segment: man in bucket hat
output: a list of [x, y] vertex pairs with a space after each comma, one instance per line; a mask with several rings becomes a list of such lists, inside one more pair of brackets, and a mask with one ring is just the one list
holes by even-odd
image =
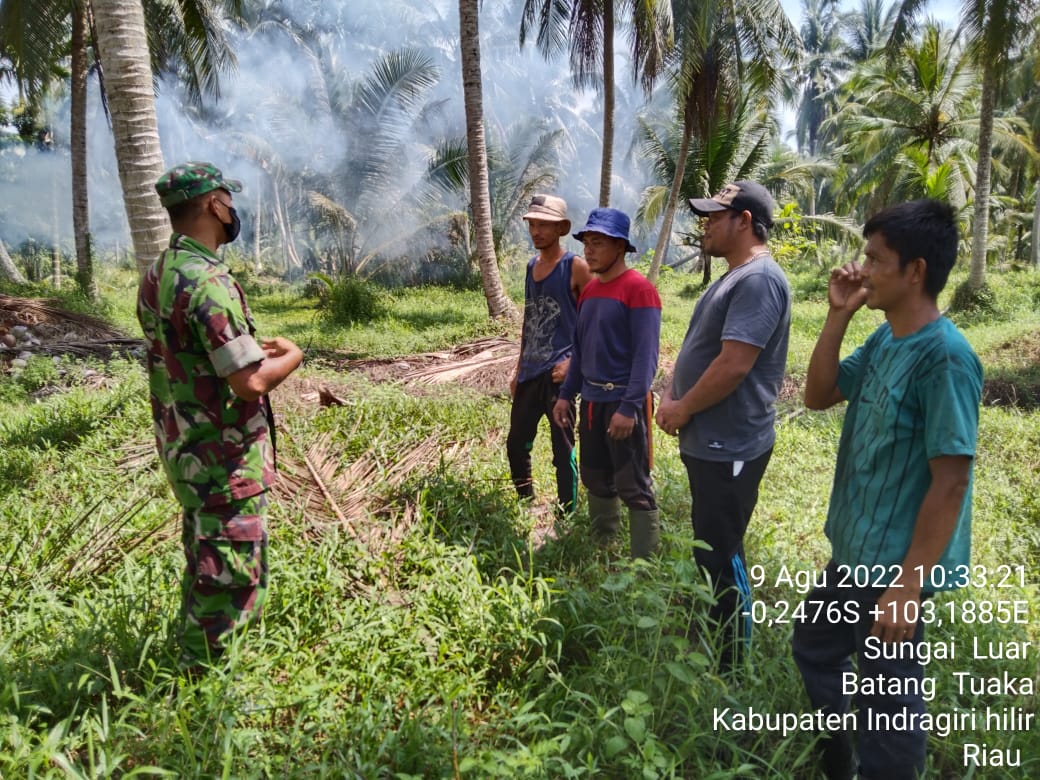
[[649, 391], [657, 368], [662, 305], [656, 289], [643, 275], [625, 266], [625, 254], [637, 251], [629, 240], [630, 219], [622, 211], [599, 207], [590, 213], [586, 226], [573, 236], [583, 242], [586, 261], [596, 277], [585, 288], [578, 303], [578, 320], [571, 364], [552, 414], [560, 427], [573, 423], [572, 399], [580, 392], [580, 475], [588, 493], [591, 534], [597, 544], [608, 544], [619, 530], [622, 502], [628, 508], [632, 557], [645, 559], [657, 550], [659, 535], [658, 511], [650, 471]]
[[675, 364], [672, 383], [663, 396], [655, 419], [665, 433], [678, 436], [681, 457], [687, 471], [692, 499], [692, 516], [695, 538], [711, 548], [695, 547], [694, 560], [708, 573], [717, 601], [708, 614], [721, 633], [718, 662], [721, 672], [732, 668], [750, 637], [750, 623], [739, 618], [751, 600], [742, 539], [757, 501], [759, 484], [771, 456], [775, 435], [775, 403], [784, 377], [791, 315], [790, 290], [784, 274], [766, 248], [774, 201], [765, 188], [754, 182], [740, 181], [727, 185], [714, 197], [689, 201], [693, 211], [704, 219], [703, 249], [706, 255], [725, 257], [729, 270], [699, 298]]
[[154, 185], [174, 227], [169, 246], [149, 269], [139, 287], [137, 313], [147, 344], [146, 364], [158, 452], [174, 493], [183, 510], [182, 539], [186, 556], [180, 631], [183, 667], [199, 672], [225, 652], [233, 633], [257, 619], [266, 597], [268, 581], [266, 515], [266, 492], [274, 480], [274, 425], [268, 396], [302, 361], [301, 349], [282, 337], [258, 342], [244, 293], [217, 254], [218, 248], [238, 237], [240, 223], [232, 202], [232, 193], [241, 191], [241, 183], [226, 178], [210, 163], [189, 162], [171, 168]]
[[556, 474], [558, 510], [567, 513], [573, 511], [576, 499], [578, 478], [574, 452], [575, 440], [573, 424], [565, 427], [557, 425], [551, 414], [570, 362], [573, 335], [577, 317], [577, 299], [591, 277], [585, 260], [562, 247], [561, 239], [570, 232], [571, 223], [567, 216], [567, 204], [563, 199], [552, 195], [539, 194], [534, 196], [524, 216], [533, 245], [538, 252], [528, 263], [525, 284], [525, 304], [520, 353], [510, 385], [512, 400], [509, 432], [506, 445], [512, 480], [520, 497], [526, 499], [534, 498], [531, 462], [531, 451], [542, 416], [549, 418], [554, 467]]

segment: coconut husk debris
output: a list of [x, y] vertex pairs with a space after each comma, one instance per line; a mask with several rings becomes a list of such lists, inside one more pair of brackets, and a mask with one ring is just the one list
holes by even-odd
[[128, 337], [112, 325], [97, 317], [66, 310], [57, 299], [25, 298], [0, 294], [0, 356], [16, 361], [22, 361], [35, 354], [55, 356], [68, 355], [79, 357], [108, 357], [115, 353], [134, 353], [144, 347], [141, 339]]

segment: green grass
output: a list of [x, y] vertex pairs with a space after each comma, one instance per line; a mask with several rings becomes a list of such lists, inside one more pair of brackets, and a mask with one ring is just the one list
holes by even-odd
[[[540, 518], [514, 499], [503, 447], [509, 412], [506, 398], [441, 387], [423, 395], [338, 374], [319, 361], [308, 361], [300, 376], [336, 385], [348, 405], [321, 409], [276, 393], [286, 457], [324, 435], [341, 468], [369, 455], [385, 470], [427, 437], [462, 445], [454, 461], [433, 459], [396, 486], [382, 480], [371, 489], [369, 525], [397, 540], [385, 547], [358, 540], [333, 521], [318, 525], [292, 501], [275, 502], [270, 517], [273, 591], [263, 622], [232, 650], [233, 667], [193, 682], [177, 678], [172, 634], [181, 564], [176, 506], [150, 451], [152, 431], [143, 375], [136, 363], [97, 364], [108, 380], [88, 385], [73, 366], [57, 378], [42, 364], [28, 377], [0, 379], [0, 777], [369, 778], [812, 778], [812, 735], [722, 732], [713, 726], [713, 708], [800, 713], [809, 708], [789, 652], [790, 625], [756, 629], [750, 668], [736, 685], [709, 673], [711, 645], [685, 639], [688, 623], [699, 621], [708, 596], [692, 564], [687, 479], [672, 439], [657, 438], [655, 479], [663, 520], [663, 555], [652, 564], [628, 562], [623, 547], [599, 552], [587, 543], [585, 508], [558, 526], [559, 537], [534, 550], [529, 539]], [[1014, 562], [1029, 572], [1027, 587], [984, 587], [938, 600], [1030, 600], [1030, 623], [1022, 627], [967, 624], [937, 628], [931, 635], [958, 643], [958, 661], [933, 664], [939, 690], [930, 712], [1018, 706], [1037, 713], [1037, 697], [959, 694], [953, 671], [1008, 672], [1036, 679], [1040, 649], [1022, 661], [972, 661], [970, 641], [1030, 640], [1040, 648], [1040, 486], [1040, 412], [1029, 406], [984, 408], [976, 473], [974, 562], [992, 568]], [[749, 561], [774, 578], [784, 568], [807, 573], [824, 564], [828, 548], [822, 532], [842, 413], [801, 413], [789, 400], [746, 544]], [[386, 357], [436, 349], [491, 332], [480, 292], [433, 288], [392, 290], [390, 312], [364, 326], [333, 326], [315, 317], [315, 300], [274, 284], [250, 300], [262, 333], [287, 335], [311, 350]], [[998, 733], [979, 728], [930, 738], [929, 778], [1027, 778], [1040, 771], [1039, 731]], [[964, 325], [986, 366], [1028, 383], [1032, 368], [1016, 345], [1040, 332], [1032, 277], [1006, 282], [1012, 316]], [[825, 308], [813, 270], [791, 274], [796, 295], [790, 373], [802, 378]], [[674, 358], [696, 299], [686, 291], [690, 278], [671, 273], [663, 281], [663, 354]], [[965, 770], [960, 751], [968, 741], [1022, 752], [1023, 768]], [[134, 333], [130, 279], [106, 278], [108, 315]], [[535, 443], [535, 481], [542, 497], [554, 490], [547, 431]], [[797, 589], [767, 581], [755, 594], [769, 603], [799, 600]], [[846, 347], [870, 332], [874, 316], [858, 317]], [[514, 273], [506, 281], [514, 297], [519, 290]]]

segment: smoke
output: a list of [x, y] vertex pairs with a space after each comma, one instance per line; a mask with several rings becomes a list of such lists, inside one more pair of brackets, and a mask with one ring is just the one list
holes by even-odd
[[[465, 137], [456, 4], [447, 0], [291, 0], [264, 4], [264, 18], [247, 32], [228, 30], [238, 67], [222, 78], [220, 97], [192, 107], [175, 76], [159, 80], [156, 107], [161, 145], [167, 167], [188, 160], [209, 160], [245, 185], [236, 200], [247, 226], [270, 210], [274, 179], [305, 201], [309, 188], [323, 192], [359, 220], [358, 230], [372, 250], [397, 236], [407, 236], [429, 216], [414, 208], [427, 163], [439, 139]], [[557, 173], [556, 193], [567, 199], [576, 229], [597, 204], [601, 151], [602, 103], [598, 93], [573, 88], [566, 53], [554, 62], [545, 62], [532, 43], [519, 50], [519, 3], [485, 4], [481, 16], [484, 109], [490, 141], [503, 140], [518, 122], [539, 119], [566, 132]], [[22, 151], [16, 160], [8, 150], [0, 154], [0, 236], [14, 247], [30, 236], [49, 243], [56, 234], [71, 251], [72, 235], [68, 137], [68, 102], [52, 107], [56, 152]], [[376, 125], [353, 122], [347, 108], [384, 54], [407, 48], [418, 51], [436, 66], [436, 79], [424, 89], [408, 115]], [[110, 129], [98, 102], [96, 80], [90, 86], [88, 147], [90, 218], [95, 247], [103, 253], [129, 242]], [[627, 33], [618, 31], [618, 78], [612, 204], [632, 214], [648, 177], [629, 153], [643, 96], [631, 82], [629, 65], [623, 61]], [[391, 181], [378, 184], [367, 164], [382, 152], [394, 155]]]
[[[29, 240], [50, 248], [56, 240], [63, 252], [72, 253], [74, 242], [72, 226], [71, 159], [69, 149], [69, 103], [52, 100], [43, 106], [43, 118], [50, 130], [45, 143], [23, 144], [9, 141], [0, 145], [0, 237], [10, 248], [17, 248]], [[128, 248], [129, 235], [118, 176], [112, 138], [97, 92], [94, 88], [88, 94], [88, 189], [91, 198], [89, 218], [94, 239], [108, 249]]]

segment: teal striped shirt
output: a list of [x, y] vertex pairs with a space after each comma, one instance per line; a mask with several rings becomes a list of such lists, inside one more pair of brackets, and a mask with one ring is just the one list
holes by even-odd
[[[836, 469], [825, 531], [831, 542], [833, 560], [841, 566], [890, 566], [901, 563], [909, 547], [919, 509], [930, 484], [929, 459], [941, 456], [975, 456], [983, 369], [974, 351], [952, 322], [942, 317], [910, 335], [895, 339], [886, 321], [862, 345], [839, 365], [838, 388], [849, 401], [840, 441]], [[939, 563], [947, 575], [937, 572], [925, 590], [936, 591], [954, 588], [956, 567], [969, 565], [970, 552], [972, 483], [970, 479], [953, 535]]]

